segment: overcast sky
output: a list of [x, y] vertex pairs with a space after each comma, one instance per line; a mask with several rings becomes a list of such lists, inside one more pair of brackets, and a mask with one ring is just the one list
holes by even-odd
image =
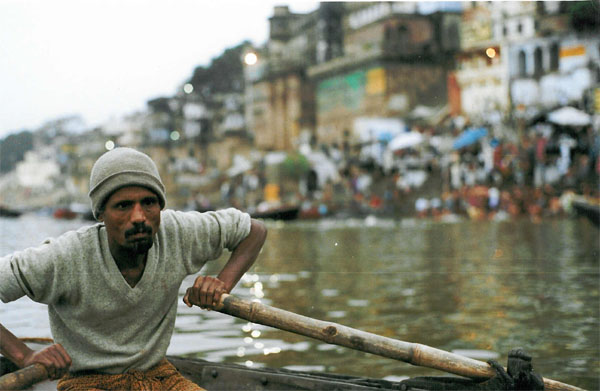
[[87, 125], [94, 126], [106, 120], [144, 108], [147, 100], [154, 97], [174, 94], [177, 87], [192, 74], [194, 68], [199, 65], [209, 65], [211, 59], [220, 55], [226, 49], [237, 45], [246, 39], [257, 45], [265, 43], [268, 36], [268, 18], [273, 15], [274, 5], [288, 5], [292, 12], [308, 12], [318, 8], [318, 1], [290, 0], [94, 0], [0, 0], [0, 139], [10, 133], [24, 129], [33, 130], [47, 121], [67, 115], [80, 114]]

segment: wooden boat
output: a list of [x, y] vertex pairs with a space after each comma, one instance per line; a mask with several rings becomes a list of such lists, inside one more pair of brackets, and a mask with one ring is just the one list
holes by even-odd
[[283, 220], [286, 221], [294, 220], [298, 218], [300, 210], [300, 206], [283, 206], [279, 207], [276, 207], [264, 210], [257, 210], [251, 213], [250, 214], [252, 218], [261, 219]]
[[53, 217], [57, 219], [63, 219], [70, 220], [74, 219], [78, 216], [77, 213], [68, 208], [64, 208], [60, 207], [62, 208], [56, 208], [53, 213]]
[[[334, 374], [294, 371], [282, 369], [255, 369], [232, 364], [220, 364], [194, 359], [175, 357], [167, 357], [183, 375], [205, 388], [211, 390], [332, 390], [336, 389], [343, 390], [457, 390], [506, 389], [504, 384], [493, 389], [494, 381], [503, 381], [501, 376], [496, 377], [497, 371], [487, 363], [420, 344], [405, 342], [369, 333], [334, 323], [310, 318], [263, 304], [242, 299], [224, 293], [217, 311], [246, 320], [321, 340], [325, 342], [417, 365], [441, 370], [462, 377], [428, 377], [403, 380], [399, 382]], [[35, 384], [35, 390], [55, 389], [55, 384], [46, 380], [46, 369], [40, 364], [36, 364], [16, 372], [0, 377], [0, 389], [19, 389], [12, 385]], [[565, 391], [582, 391], [580, 388], [539, 376], [537, 380], [546, 390]], [[486, 382], [486, 388], [481, 388], [480, 384]]]
[[[241, 365], [224, 363], [216, 363], [198, 359], [170, 356], [166, 358], [178, 369], [181, 374], [207, 390], [231, 391], [248, 390], [264, 391], [311, 390], [317, 390], [328, 391], [333, 390], [366, 391], [374, 390], [383, 391], [389, 390], [422, 391], [438, 389], [467, 391], [480, 389], [481, 382], [459, 377], [436, 377], [408, 378], [398, 381], [320, 372], [314, 372], [269, 368], [252, 368]], [[57, 381], [45, 380], [32, 385], [25, 389], [33, 391], [43, 391], [56, 390]], [[14, 365], [0, 355], [0, 376], [14, 369]], [[446, 388], [438, 388], [441, 383]]]
[[[232, 391], [247, 390], [324, 390], [388, 390], [411, 389], [409, 388], [401, 388], [401, 383], [379, 379], [314, 372], [306, 372], [282, 369], [260, 368], [251, 368], [241, 365], [221, 363], [215, 363], [198, 359], [194, 359], [169, 356], [169, 360], [184, 376], [200, 386], [208, 390]], [[28, 390], [39, 391], [56, 390], [57, 381], [44, 380], [31, 386]], [[10, 363], [0, 356], [0, 365], [3, 369], [12, 368]], [[0, 376], [6, 374], [0, 372]]]
[[201, 360], [169, 357], [170, 362], [185, 376], [199, 385], [208, 390], [236, 391], [241, 390], [332, 390], [336, 389], [343, 390], [386, 390], [399, 389], [399, 382], [390, 382], [378, 379], [363, 378], [325, 373], [295, 371], [291, 370], [265, 368], [257, 369], [233, 364], [213, 363]]
[[4, 217], [15, 218], [21, 216], [22, 212], [15, 209], [13, 209], [0, 205], [0, 217]]
[[575, 211], [578, 215], [583, 216], [589, 219], [595, 226], [600, 226], [600, 201], [593, 202], [583, 197], [576, 197], [572, 202], [572, 206]]

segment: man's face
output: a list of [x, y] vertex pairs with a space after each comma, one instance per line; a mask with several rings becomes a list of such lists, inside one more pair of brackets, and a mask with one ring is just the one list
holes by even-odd
[[105, 223], [111, 252], [124, 255], [135, 255], [144, 254], [153, 246], [153, 238], [157, 231], [160, 224], [160, 207], [158, 195], [146, 188], [137, 186], [127, 186], [116, 191], [107, 199], [104, 209], [100, 215], [100, 220]]

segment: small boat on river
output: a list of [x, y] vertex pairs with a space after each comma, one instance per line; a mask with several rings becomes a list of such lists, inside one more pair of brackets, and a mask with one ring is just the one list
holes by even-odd
[[17, 217], [21, 216], [22, 212], [18, 210], [7, 207], [6, 206], [0, 205], [0, 217], [16, 218]]
[[300, 206], [279, 206], [275, 207], [266, 209], [258, 209], [250, 213], [252, 218], [261, 219], [281, 220], [286, 221], [295, 220], [298, 218], [300, 211]]
[[572, 206], [575, 211], [578, 215], [583, 216], [589, 219], [596, 227], [600, 226], [600, 200], [593, 200], [583, 197], [576, 197], [572, 202]]
[[[509, 375], [512, 367], [515, 373], [509, 376], [499, 363], [494, 365], [420, 344], [406, 342], [369, 333], [338, 324], [314, 319], [256, 302], [238, 298], [224, 293], [216, 311], [252, 322], [292, 332], [333, 344], [417, 365], [440, 370], [458, 376], [408, 378], [400, 381], [315, 372], [295, 371], [284, 369], [252, 368], [233, 364], [213, 363], [201, 360], [181, 357], [168, 357], [174, 366], [186, 377], [202, 387], [211, 390], [416, 390], [472, 390], [541, 389], [560, 391], [580, 391], [580, 388], [542, 377], [532, 372], [531, 359], [521, 348], [509, 352]], [[0, 389], [19, 389], [12, 385], [35, 384], [34, 391], [56, 389], [54, 384], [46, 379], [46, 371], [40, 363], [0, 377]], [[10, 365], [2, 364], [2, 370], [10, 370]]]
[[[400, 390], [400, 382], [395, 382], [383, 380], [314, 372], [293, 371], [284, 369], [254, 368], [233, 364], [215, 363], [202, 360], [177, 357], [168, 357], [169, 361], [186, 377], [207, 390], [237, 391], [242, 390], [332, 390], [336, 389], [343, 390]], [[29, 390], [36, 391], [56, 390], [57, 381], [45, 380], [32, 386]], [[11, 369], [11, 364], [6, 362], [5, 358], [0, 358], [0, 365], [3, 370]]]
[[[231, 391], [248, 390], [276, 391], [293, 390], [320, 390], [324, 391], [337, 390], [362, 391], [376, 390], [381, 391], [391, 390], [422, 391], [443, 389], [448, 390], [476, 390], [481, 389], [481, 383], [470, 379], [459, 377], [436, 377], [409, 378], [393, 377], [399, 380], [389, 380], [329, 373], [323, 372], [310, 372], [285, 369], [263, 368], [253, 368], [241, 365], [224, 363], [216, 363], [198, 359], [169, 356], [168, 360], [178, 369], [181, 374], [207, 390]], [[33, 391], [43, 391], [56, 390], [57, 381], [45, 380], [34, 384], [25, 389]], [[4, 358], [0, 356], [0, 376], [17, 368]], [[439, 388], [441, 384], [446, 388]], [[3, 378], [0, 377], [0, 385]]]

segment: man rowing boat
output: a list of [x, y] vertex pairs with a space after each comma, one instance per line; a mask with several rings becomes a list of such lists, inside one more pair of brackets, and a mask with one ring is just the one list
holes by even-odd
[[215, 307], [223, 293], [229, 293], [255, 261], [266, 238], [266, 228], [262, 223], [235, 209], [204, 213], [163, 210], [166, 203], [165, 190], [156, 165], [147, 155], [130, 148], [116, 148], [100, 157], [93, 166], [90, 179], [90, 195], [94, 215], [101, 223], [64, 234], [41, 245], [0, 258], [0, 299], [7, 303], [26, 295], [34, 301], [47, 304], [52, 335], [56, 344], [39, 352], [33, 352], [6, 329], [0, 326], [0, 352], [21, 367], [37, 363], [44, 364], [51, 378], [59, 378], [58, 390], [109, 389], [196, 390], [202, 389], [184, 378], [166, 361], [165, 357], [175, 323], [179, 287], [186, 276], [198, 273], [205, 263], [220, 257], [224, 249], [232, 251], [229, 258], [217, 277], [198, 276], [182, 298], [186, 305], [210, 309]]

